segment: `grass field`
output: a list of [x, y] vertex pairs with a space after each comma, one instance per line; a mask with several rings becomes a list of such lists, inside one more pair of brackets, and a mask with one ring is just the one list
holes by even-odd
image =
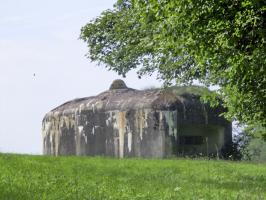
[[250, 199], [266, 199], [266, 164], [258, 164], [235, 162], [181, 159], [163, 160], [123, 159], [124, 160], [96, 157], [56, 157], [0, 154], [0, 199], [8, 199], [12, 200], [23, 199], [29, 200], [38, 199], [42, 200], [54, 199], [52, 200], [67, 199], [71, 200], [80, 199], [96, 200], [103, 199], [110, 200], [127, 199], [140, 200], [195, 199]]

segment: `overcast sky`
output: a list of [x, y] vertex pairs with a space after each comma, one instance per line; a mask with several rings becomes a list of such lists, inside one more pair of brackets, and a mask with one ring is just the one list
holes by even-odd
[[[86, 46], [82, 41], [78, 39], [80, 32], [80, 28], [90, 20], [98, 16], [101, 11], [112, 7], [114, 0], [44, 0], [40, 1], [32, 0], [0, 0], [0, 7], [0, 93], [0, 152], [8, 152], [38, 154], [42, 154], [41, 121], [45, 114], [55, 107], [69, 100], [79, 97], [95, 95], [107, 89], [113, 80], [120, 77], [113, 72], [109, 72], [105, 68], [97, 66], [85, 58]], [[153, 77], [149, 77], [139, 80], [133, 71], [124, 79], [128, 86], [139, 89], [152, 86], [158, 86], [162, 84]]]

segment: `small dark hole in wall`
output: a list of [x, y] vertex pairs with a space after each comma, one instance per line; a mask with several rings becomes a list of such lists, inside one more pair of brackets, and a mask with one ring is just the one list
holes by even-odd
[[204, 138], [201, 136], [180, 136], [179, 139], [179, 143], [182, 145], [200, 145], [204, 143]]

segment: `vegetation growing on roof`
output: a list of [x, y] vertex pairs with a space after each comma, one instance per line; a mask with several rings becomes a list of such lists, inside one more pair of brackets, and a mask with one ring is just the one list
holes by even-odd
[[191, 94], [199, 96], [203, 96], [208, 94], [208, 95], [213, 93], [215, 92], [210, 91], [207, 87], [194, 85], [190, 85], [192, 86], [175, 86], [171, 87], [172, 91], [176, 94], [178, 95]]
[[[183, 96], [187, 96], [192, 95], [200, 97], [202, 103], [210, 103], [210, 105], [214, 107], [222, 104], [222, 102], [217, 92], [209, 90], [207, 87], [203, 86], [194, 85], [190, 85], [188, 86], [175, 86], [160, 88], [153, 87], [145, 88], [145, 90], [152, 90], [161, 89], [165, 94], [167, 96], [171, 98], [174, 95]], [[168, 94], [171, 93], [172, 95]]]

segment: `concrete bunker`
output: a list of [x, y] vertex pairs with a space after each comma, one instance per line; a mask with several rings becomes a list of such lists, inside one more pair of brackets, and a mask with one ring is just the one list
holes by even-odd
[[181, 95], [176, 94], [174, 88], [165, 90], [161, 89], [141, 90], [137, 90], [127, 87], [123, 81], [119, 80], [115, 80], [108, 90], [96, 96], [78, 99], [67, 102], [47, 113], [43, 120], [42, 126], [43, 146], [43, 154], [48, 155], [100, 155], [123, 158], [124, 157], [136, 157], [159, 158], [184, 155], [195, 155], [220, 154], [232, 141], [232, 136], [231, 123], [219, 115], [225, 110], [221, 105], [212, 109], [209, 105], [201, 103], [198, 95], [185, 93]]

